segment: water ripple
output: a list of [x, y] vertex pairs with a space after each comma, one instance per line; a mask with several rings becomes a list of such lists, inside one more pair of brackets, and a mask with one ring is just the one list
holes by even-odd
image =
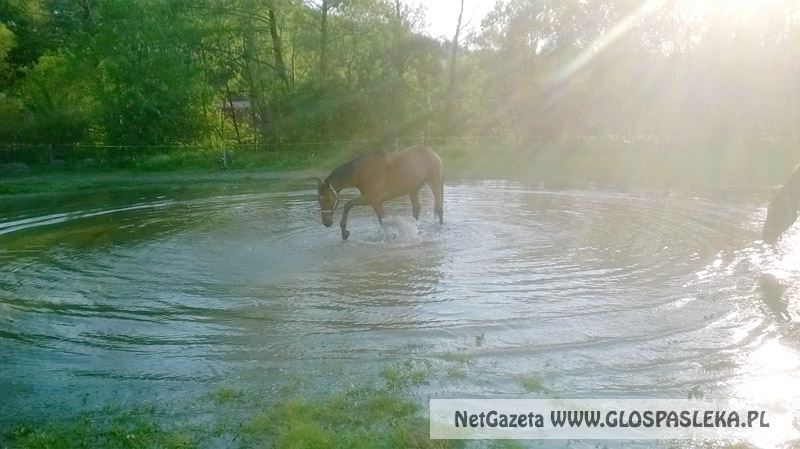
[[70, 379], [94, 379], [107, 389], [146, 388], [152, 381], [205, 382], [233, 375], [263, 384], [262, 368], [278, 366], [297, 373], [322, 360], [355, 364], [408, 355], [408, 347], [419, 348], [414, 356], [446, 361], [455, 353], [470, 359], [470, 377], [479, 378], [474, 393], [520, 391], [516, 379], [532, 373], [545, 380], [548, 390], [564, 394], [684, 394], [687, 388], [731, 389], [754, 374], [747, 356], [774, 336], [793, 351], [800, 349], [797, 333], [800, 232], [789, 234], [774, 251], [754, 244], [764, 208], [747, 199], [678, 192], [555, 190], [520, 183], [474, 182], [446, 186], [444, 226], [433, 217], [431, 193], [422, 190], [423, 215], [416, 223], [406, 200], [389, 202], [382, 227], [370, 208], [354, 208], [350, 217], [351, 240], [342, 243], [338, 228], [322, 227], [312, 191], [143, 195], [121, 204], [70, 202], [66, 209], [35, 207], [0, 222], [0, 335], [2, 345], [0, 383], [70, 389]]

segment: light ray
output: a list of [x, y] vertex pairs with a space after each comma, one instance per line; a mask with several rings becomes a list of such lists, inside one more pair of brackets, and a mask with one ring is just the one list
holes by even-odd
[[616, 25], [597, 39], [561, 70], [556, 78], [557, 81], [562, 81], [572, 76], [607, 49], [627, 34], [638, 24], [641, 19], [649, 14], [665, 3], [665, 0], [647, 0], [636, 10], [624, 18]]

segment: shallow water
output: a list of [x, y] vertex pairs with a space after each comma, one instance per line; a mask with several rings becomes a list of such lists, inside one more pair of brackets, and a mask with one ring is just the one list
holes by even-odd
[[[441, 227], [433, 215], [430, 191], [422, 191], [423, 214], [418, 224], [410, 218], [410, 207], [404, 199], [387, 204], [388, 219], [380, 227], [370, 208], [354, 208], [349, 221], [350, 241], [341, 242], [338, 227], [322, 227], [313, 190], [288, 190], [278, 185], [242, 189], [216, 187], [0, 198], [0, 427], [27, 417], [69, 415], [77, 408], [155, 399], [172, 403], [188, 402], [222, 384], [270, 391], [297, 377], [322, 386], [346, 376], [375, 380], [385, 363], [414, 359], [457, 367], [452, 377], [429, 392], [436, 396], [501, 395], [505, 397], [684, 398], [691, 392], [709, 397], [800, 398], [800, 335], [799, 331], [800, 228], [791, 230], [774, 250], [757, 243], [765, 210], [760, 195], [662, 191], [547, 188], [543, 185], [496, 181], [463, 181], [445, 186], [445, 224]], [[534, 379], [539, 388], [526, 390], [524, 379]]]

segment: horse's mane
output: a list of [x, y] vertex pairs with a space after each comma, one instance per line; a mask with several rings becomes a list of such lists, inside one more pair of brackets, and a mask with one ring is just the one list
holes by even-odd
[[358, 157], [349, 161], [334, 169], [325, 180], [327, 182], [333, 182], [340, 180], [348, 179], [355, 174], [354, 173], [365, 161], [378, 155], [386, 156], [384, 151], [376, 151]]

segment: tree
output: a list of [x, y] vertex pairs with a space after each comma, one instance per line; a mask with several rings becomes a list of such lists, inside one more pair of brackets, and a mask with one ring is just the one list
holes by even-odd
[[99, 105], [98, 117], [105, 134], [105, 142], [120, 144], [153, 144], [175, 142], [191, 142], [200, 139], [206, 130], [203, 122], [202, 107], [204, 85], [201, 68], [189, 49], [188, 40], [193, 38], [192, 30], [183, 28], [181, 24], [187, 23], [180, 8], [155, 0], [132, 2], [119, 0], [103, 2], [99, 11], [102, 21], [94, 35], [87, 37], [85, 45], [92, 50], [79, 56], [84, 63], [96, 67], [96, 88], [93, 93]]
[[15, 47], [15, 36], [4, 24], [0, 22], [0, 84], [4, 84], [9, 83], [12, 77], [11, 67], [8, 60], [7, 60], [9, 52]]

